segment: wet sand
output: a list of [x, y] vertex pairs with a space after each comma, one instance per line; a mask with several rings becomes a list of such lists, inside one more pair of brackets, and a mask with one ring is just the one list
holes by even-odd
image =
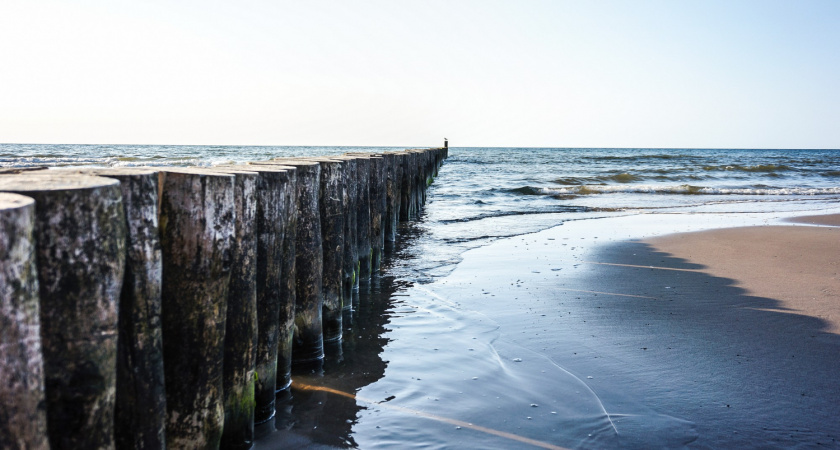
[[[832, 295], [837, 293], [838, 228], [776, 225], [782, 217], [772, 214], [736, 215], [676, 215], [633, 216], [567, 223], [542, 232], [502, 240], [469, 252], [450, 275], [421, 286], [389, 280], [375, 290], [368, 321], [360, 321], [341, 358], [322, 374], [296, 376], [295, 397], [278, 416], [278, 432], [259, 443], [258, 448], [323, 446], [373, 448], [606, 448], [837, 447], [840, 436], [840, 344]], [[723, 227], [735, 228], [680, 234], [673, 233]], [[742, 227], [769, 223], [775, 226]]]

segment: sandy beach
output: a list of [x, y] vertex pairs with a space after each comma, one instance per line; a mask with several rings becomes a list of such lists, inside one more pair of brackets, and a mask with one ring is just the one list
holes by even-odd
[[794, 222], [832, 226], [825, 227], [775, 226], [725, 229], [694, 233], [670, 235], [647, 240], [653, 249], [704, 267], [699, 270], [716, 277], [733, 279], [733, 285], [744, 290], [746, 295], [777, 300], [778, 304], [772, 311], [811, 316], [826, 321], [825, 331], [837, 334], [840, 330], [840, 227], [840, 215], [798, 217]]

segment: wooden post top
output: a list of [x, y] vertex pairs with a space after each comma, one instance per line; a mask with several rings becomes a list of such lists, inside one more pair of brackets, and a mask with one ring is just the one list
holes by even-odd
[[68, 174], [52, 173], [52, 171], [40, 171], [29, 174], [21, 174], [0, 176], [0, 191], [29, 192], [60, 191], [72, 190], [91, 189], [114, 185], [119, 185], [119, 181], [115, 179], [97, 176], [77, 174]]
[[268, 161], [252, 162], [249, 164], [261, 165], [265, 164], [270, 165], [284, 165], [296, 167], [304, 167], [309, 166], [320, 165], [319, 163], [314, 161], [308, 160], [304, 158], [278, 158]]
[[34, 204], [34, 199], [21, 195], [13, 193], [8, 193], [0, 192], [0, 210], [10, 210], [14, 209], [23, 208]]
[[99, 168], [63, 168], [51, 169], [50, 172], [61, 173], [61, 174], [70, 173], [99, 176], [120, 176], [143, 175], [152, 175], [161, 171], [161, 168], [140, 166], [140, 167]]

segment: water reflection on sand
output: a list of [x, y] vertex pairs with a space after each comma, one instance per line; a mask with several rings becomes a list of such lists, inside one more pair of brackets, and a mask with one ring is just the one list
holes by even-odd
[[[566, 371], [545, 355], [515, 344], [503, 336], [498, 322], [473, 309], [462, 308], [441, 281], [421, 285], [384, 275], [368, 288], [361, 289], [359, 306], [341, 349], [328, 356], [322, 372], [296, 373], [290, 398], [278, 403], [277, 432], [269, 434], [263, 426], [257, 448], [333, 447], [392, 448], [418, 447], [529, 448], [595, 447], [617, 443], [618, 426], [635, 434], [658, 433], [662, 444], [684, 445], [697, 437], [690, 423], [634, 405], [615, 415], [607, 412], [598, 397], [579, 376]], [[411, 237], [388, 263], [402, 264], [411, 259]]]

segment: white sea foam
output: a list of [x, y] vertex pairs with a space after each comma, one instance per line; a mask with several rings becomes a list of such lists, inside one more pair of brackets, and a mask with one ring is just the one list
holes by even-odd
[[738, 188], [706, 187], [686, 185], [586, 185], [584, 186], [574, 186], [558, 188], [540, 188], [539, 192], [545, 195], [581, 195], [621, 193], [652, 194], [680, 194], [703, 195], [835, 195], [840, 194], [840, 187], [824, 187], [820, 188], [798, 187], [774, 188]]

